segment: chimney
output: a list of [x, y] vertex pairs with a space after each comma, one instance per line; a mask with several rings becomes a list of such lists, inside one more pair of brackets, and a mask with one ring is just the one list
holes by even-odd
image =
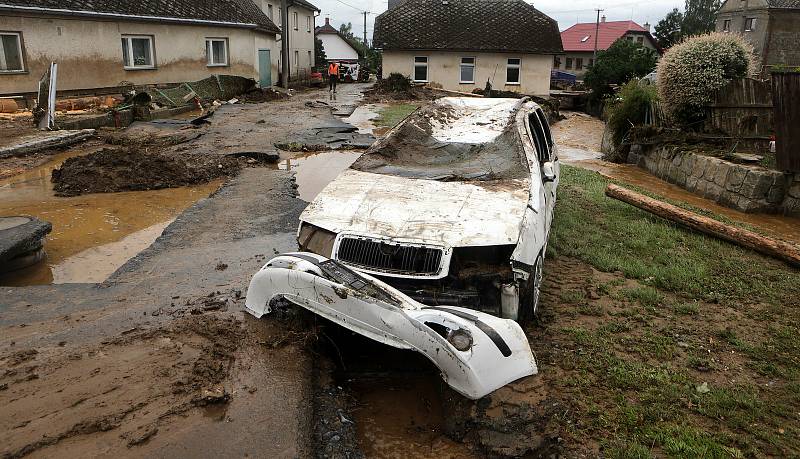
[[388, 10], [390, 10], [392, 9], [399, 4], [401, 0], [388, 0]]
[[647, 22], [645, 22], [643, 26], [649, 33], [650, 29], [651, 25]]
[[330, 19], [329, 17], [325, 17], [325, 25], [328, 26], [330, 25]]
[[601, 23], [605, 23], [606, 21], [606, 17], [604, 14], [602, 17], [601, 15], [600, 21]]

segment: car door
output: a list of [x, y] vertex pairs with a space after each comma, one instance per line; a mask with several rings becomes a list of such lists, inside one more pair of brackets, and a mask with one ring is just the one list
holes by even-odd
[[552, 217], [555, 204], [558, 185], [560, 178], [560, 168], [559, 159], [557, 153], [557, 146], [555, 145], [547, 118], [545, 114], [541, 108], [537, 108], [536, 112], [543, 129], [549, 152], [549, 160], [553, 165], [553, 170], [555, 173], [555, 180], [545, 184], [545, 188], [549, 193], [551, 198], [548, 202], [550, 206], [550, 213]]
[[[543, 127], [539, 113], [541, 110], [537, 108], [529, 113], [529, 124], [531, 137], [537, 152], [537, 157], [540, 169], [540, 176], [542, 179], [542, 184], [544, 203], [544, 216], [545, 238], [549, 233], [549, 229], [551, 224], [555, 198], [555, 187], [557, 182], [544, 181], [544, 174], [541, 169], [545, 163], [552, 162], [552, 151], [551, 147], [552, 138], [548, 138], [549, 125], [545, 131], [546, 119]], [[558, 179], [556, 173], [556, 180]]]

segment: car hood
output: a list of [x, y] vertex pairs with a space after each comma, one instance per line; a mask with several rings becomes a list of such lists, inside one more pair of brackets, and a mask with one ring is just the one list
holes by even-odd
[[529, 196], [529, 180], [448, 182], [400, 177], [359, 171], [348, 169], [327, 186], [302, 213], [300, 220], [336, 233], [348, 233], [416, 243], [431, 244], [453, 247], [516, 244]]

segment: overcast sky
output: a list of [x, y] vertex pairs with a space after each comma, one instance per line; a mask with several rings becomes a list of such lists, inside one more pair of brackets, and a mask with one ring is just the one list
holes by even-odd
[[[625, 0], [609, 0], [605, 3], [601, 0], [539, 0], [531, 3], [538, 9], [558, 21], [559, 27], [562, 31], [577, 22], [593, 22], [596, 18], [595, 8], [603, 8], [608, 20], [625, 20], [632, 19], [641, 25], [648, 21], [652, 26], [675, 7], [683, 10], [684, 0], [641, 0], [637, 1]], [[340, 24], [349, 22], [353, 24], [354, 33], [360, 38], [363, 34], [363, 16], [362, 11], [369, 11], [367, 23], [367, 38], [371, 40], [374, 17], [387, 9], [387, 0], [309, 0], [323, 11], [316, 21], [316, 25], [323, 25], [325, 16], [329, 16], [332, 24], [338, 29]]]

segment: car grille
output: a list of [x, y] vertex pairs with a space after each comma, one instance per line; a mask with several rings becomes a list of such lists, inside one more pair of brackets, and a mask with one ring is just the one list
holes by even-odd
[[343, 237], [340, 241], [336, 258], [340, 261], [347, 263], [353, 266], [379, 272], [408, 275], [433, 275], [439, 272], [443, 254], [441, 249], [435, 248], [405, 245], [390, 243], [363, 238]]

